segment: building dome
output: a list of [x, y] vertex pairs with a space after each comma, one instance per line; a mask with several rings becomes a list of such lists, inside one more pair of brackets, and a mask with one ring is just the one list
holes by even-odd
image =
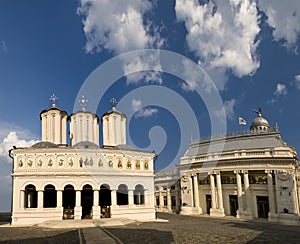
[[258, 111], [254, 111], [257, 113], [258, 117], [253, 120], [250, 127], [250, 131], [257, 132], [263, 132], [270, 131], [270, 127], [271, 128], [268, 121], [264, 118], [263, 118], [261, 113], [262, 111], [259, 107], [259, 109]]

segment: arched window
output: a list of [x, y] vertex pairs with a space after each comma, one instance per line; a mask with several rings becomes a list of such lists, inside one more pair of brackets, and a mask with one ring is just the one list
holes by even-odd
[[117, 192], [117, 205], [128, 205], [128, 187], [124, 184], [120, 184], [122, 185], [119, 185]]
[[73, 209], [75, 206], [75, 198], [76, 198], [75, 194], [76, 194], [73, 186], [69, 184], [64, 187], [63, 196], [63, 205], [64, 209]]
[[27, 208], [37, 208], [37, 194], [36, 187], [34, 185], [30, 184], [25, 187], [25, 192], [24, 203], [24, 207]]
[[104, 184], [100, 186], [99, 204], [99, 206], [104, 207], [110, 206], [111, 204], [111, 193], [110, 186], [106, 184]]
[[92, 218], [92, 214], [93, 198], [93, 189], [91, 185], [87, 184], [85, 185], [84, 185], [82, 190], [81, 193], [81, 197], [82, 215], [82, 219], [91, 218]]
[[44, 203], [44, 208], [53, 208], [57, 207], [57, 193], [54, 186], [50, 184], [49, 184], [45, 186], [44, 191], [44, 199], [43, 197]]
[[136, 186], [134, 192], [134, 204], [137, 205], [143, 205], [144, 203], [144, 188], [143, 186], [139, 184], [139, 185]]

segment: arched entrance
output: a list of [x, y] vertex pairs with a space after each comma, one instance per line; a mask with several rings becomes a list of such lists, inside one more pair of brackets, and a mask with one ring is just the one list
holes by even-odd
[[37, 208], [37, 194], [36, 187], [34, 185], [30, 184], [25, 187], [24, 207], [27, 208]]
[[117, 205], [128, 205], [128, 187], [124, 184], [120, 184], [122, 185], [119, 185], [117, 192]]
[[57, 206], [57, 193], [54, 186], [50, 184], [49, 184], [45, 186], [44, 191], [44, 198], [43, 196], [44, 204], [44, 208], [56, 208]]
[[139, 185], [136, 186], [134, 192], [134, 204], [137, 205], [143, 205], [144, 203], [144, 188], [143, 186], [139, 184]]
[[76, 194], [73, 186], [69, 184], [64, 187], [63, 196], [63, 210], [64, 208], [63, 217], [65, 219], [74, 219], [74, 214], [75, 200]]
[[84, 185], [81, 193], [81, 197], [82, 215], [82, 219], [90, 219], [92, 218], [92, 214], [93, 198], [93, 189], [91, 185], [87, 184], [85, 185]]
[[111, 193], [110, 186], [106, 184], [104, 184], [100, 186], [99, 201], [99, 205], [101, 208], [101, 218], [110, 218], [110, 214], [111, 198]]

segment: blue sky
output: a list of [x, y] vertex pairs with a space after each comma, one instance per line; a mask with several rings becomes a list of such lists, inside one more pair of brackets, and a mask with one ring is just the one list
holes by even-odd
[[[297, 112], [300, 99], [300, 4], [298, 0], [282, 1], [278, 0], [250, 1], [229, 0], [199, 1], [194, 0], [160, 1], [117, 1], [25, 0], [0, 0], [0, 130], [0, 196], [1, 200], [0, 211], [9, 210], [10, 179], [11, 163], [6, 152], [12, 145], [29, 146], [41, 138], [39, 112], [50, 106], [49, 96], [53, 93], [59, 98], [57, 105], [71, 114], [78, 95], [81, 87], [95, 69], [117, 56], [132, 51], [144, 49], [164, 49], [183, 56], [199, 65], [210, 77], [216, 86], [218, 94], [222, 100], [226, 117], [225, 122], [220, 109], [208, 107], [203, 96], [199, 95], [198, 90], [203, 88], [193, 76], [189, 68], [184, 66], [187, 79], [183, 80], [173, 74], [160, 72], [160, 61], [147, 56], [124, 60], [123, 71], [146, 70], [117, 79], [106, 91], [101, 90], [102, 77], [98, 77], [98, 86], [93, 89], [102, 94], [97, 111], [99, 117], [110, 108], [109, 99], [114, 96], [120, 101], [131, 92], [135, 91], [122, 111], [134, 114], [128, 121], [128, 131], [132, 142], [139, 148], [154, 149], [160, 152], [156, 168], [161, 169], [178, 160], [177, 152], [187, 148], [187, 142], [179, 139], [185, 137], [196, 139], [200, 136], [192, 130], [184, 130], [187, 117], [195, 118], [201, 138], [211, 135], [212, 114], [226, 126], [226, 133], [247, 130], [255, 117], [254, 108], [262, 107], [264, 117], [268, 119], [272, 127], [277, 119], [280, 130], [285, 141], [300, 151], [300, 113]], [[156, 100], [156, 105], [146, 103], [147, 89], [165, 87], [177, 94], [174, 99], [167, 95], [165, 100], [155, 92], [149, 95]], [[185, 100], [191, 108], [189, 112], [179, 105], [179, 100]], [[239, 115], [247, 121], [247, 126], [241, 127], [237, 124]], [[178, 107], [178, 113], [174, 113], [168, 109], [167, 102]], [[150, 61], [154, 64], [157, 69], [147, 71]], [[117, 108], [122, 108], [121, 101]], [[96, 98], [87, 97], [90, 101]]]

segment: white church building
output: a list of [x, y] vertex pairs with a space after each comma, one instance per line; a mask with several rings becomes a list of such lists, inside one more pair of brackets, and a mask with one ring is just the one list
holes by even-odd
[[[126, 116], [116, 109], [113, 102], [112, 109], [101, 116], [103, 135], [103, 147], [99, 147], [99, 117], [95, 114], [87, 111], [83, 105], [82, 110], [68, 115], [66, 111], [59, 109], [56, 105], [56, 99], [53, 95], [51, 107], [41, 112], [40, 117], [42, 126], [42, 141], [27, 148], [14, 148], [10, 151], [10, 155], [13, 159], [12, 184], [12, 212], [11, 221], [12, 225], [36, 224], [49, 220], [73, 219], [77, 220], [89, 218], [93, 219], [126, 217], [131, 219], [146, 220], [155, 220], [154, 195], [154, 152], [140, 151], [126, 145]], [[85, 106], [87, 101], [82, 95], [81, 103]], [[67, 134], [68, 127], [70, 132], [69, 144]]]

